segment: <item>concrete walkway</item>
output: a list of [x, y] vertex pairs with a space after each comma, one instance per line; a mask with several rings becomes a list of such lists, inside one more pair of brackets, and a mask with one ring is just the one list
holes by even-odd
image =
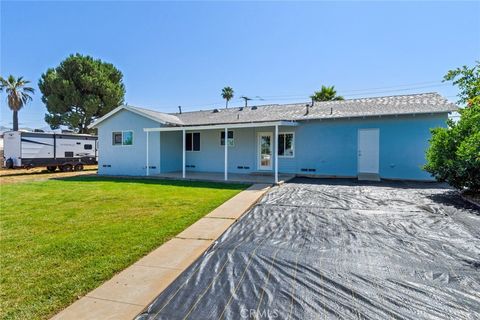
[[62, 319], [90, 320], [95, 319], [132, 319], [147, 306], [194, 261], [227, 229], [262, 197], [268, 190], [271, 184], [255, 184], [226, 202], [202, 218], [178, 235], [118, 274], [71, 305], [52, 318], [57, 320]]

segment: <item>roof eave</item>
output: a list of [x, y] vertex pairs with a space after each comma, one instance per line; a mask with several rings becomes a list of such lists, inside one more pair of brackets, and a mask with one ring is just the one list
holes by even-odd
[[122, 110], [127, 110], [134, 113], [164, 125], [178, 125], [178, 124], [160, 120], [135, 108], [131, 108], [131, 107], [125, 105], [121, 105], [103, 116], [95, 121], [95, 122], [89, 125], [88, 128], [89, 129], [97, 128], [99, 124], [117, 113]]

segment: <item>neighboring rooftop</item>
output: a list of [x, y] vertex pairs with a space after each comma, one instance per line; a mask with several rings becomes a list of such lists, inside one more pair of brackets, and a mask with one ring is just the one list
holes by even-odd
[[[360, 117], [436, 113], [446, 113], [458, 110], [458, 107], [437, 93], [424, 93], [418, 94], [352, 99], [338, 101], [316, 102], [312, 107], [310, 102], [287, 104], [275, 104], [258, 106], [223, 108], [201, 111], [195, 111], [179, 113], [164, 113], [147, 109], [128, 106], [122, 107], [135, 112], [140, 113], [150, 118], [169, 125], [178, 126], [185, 126], [242, 123], [277, 121], [295, 121], [319, 119], [349, 118]], [[95, 126], [111, 114], [107, 115], [96, 121]]]

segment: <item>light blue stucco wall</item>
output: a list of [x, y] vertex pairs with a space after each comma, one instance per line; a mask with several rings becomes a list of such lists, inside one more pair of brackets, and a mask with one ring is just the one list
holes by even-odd
[[[299, 122], [297, 127], [280, 127], [279, 132], [295, 132], [295, 156], [291, 158], [279, 158], [279, 172], [284, 173], [311, 174], [326, 176], [353, 177], [357, 176], [357, 140], [358, 130], [362, 128], [378, 128], [380, 133], [380, 154], [379, 169], [381, 178], [411, 179], [428, 180], [432, 178], [420, 168], [425, 162], [425, 153], [430, 135], [430, 128], [445, 126], [446, 114], [436, 115], [406, 116], [357, 119], [310, 121]], [[155, 122], [128, 111], [121, 111], [99, 125], [99, 174], [122, 175], [145, 175], [146, 139], [143, 128], [161, 126]], [[150, 173], [182, 171], [182, 132], [151, 132], [149, 139], [149, 157]], [[257, 132], [274, 132], [273, 126], [263, 128], [251, 128], [233, 129], [235, 145], [229, 148], [228, 171], [234, 173], [244, 173], [257, 172]], [[202, 130], [200, 136], [201, 151], [186, 152], [187, 171], [224, 172], [224, 147], [220, 145], [220, 130]], [[111, 139], [112, 132], [119, 130], [134, 130], [134, 146], [112, 146]], [[104, 164], [111, 164], [110, 168], [103, 167]], [[302, 169], [316, 170], [306, 172]]]
[[[142, 129], [148, 127], [160, 127], [159, 123], [126, 110], [122, 110], [103, 121], [98, 128], [99, 146], [98, 150], [99, 166], [98, 173], [101, 175], [127, 175], [140, 176], [146, 174], [146, 134]], [[117, 131], [126, 131], [128, 130], [133, 131], [133, 145], [129, 146], [112, 145], [112, 132]], [[149, 159], [150, 163], [158, 163], [160, 156], [158, 135], [151, 135], [149, 140], [150, 152]], [[151, 168], [152, 173], [158, 173], [158, 167], [155, 169]]]
[[425, 162], [425, 154], [431, 134], [430, 128], [445, 126], [447, 114], [439, 115], [406, 116], [358, 119], [352, 120], [330, 120], [306, 122], [296, 129], [297, 155], [296, 172], [302, 172], [301, 168], [312, 168], [316, 170], [315, 174], [330, 176], [339, 176], [352, 177], [357, 176], [357, 148], [358, 130], [364, 128], [378, 128], [380, 136], [379, 147], [379, 173], [382, 178], [399, 179], [431, 180], [430, 175], [421, 169]]

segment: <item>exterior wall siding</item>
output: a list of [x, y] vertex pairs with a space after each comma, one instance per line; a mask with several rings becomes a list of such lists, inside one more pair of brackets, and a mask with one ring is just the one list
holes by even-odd
[[[280, 127], [278, 132], [294, 132], [295, 154], [293, 158], [279, 157], [279, 173], [312, 174], [326, 176], [351, 177], [357, 176], [357, 146], [358, 130], [364, 128], [378, 128], [380, 133], [380, 162], [379, 173], [381, 178], [402, 179], [431, 180], [430, 175], [421, 169], [425, 161], [425, 153], [430, 135], [430, 128], [445, 126], [446, 114], [436, 115], [407, 116], [357, 119], [316, 120], [299, 122], [297, 127]], [[122, 111], [101, 123], [99, 130], [99, 174], [124, 175], [145, 175], [146, 137], [143, 128], [161, 126], [155, 122], [128, 111]], [[182, 171], [182, 131], [177, 132], [151, 132], [149, 138], [149, 157], [150, 173]], [[246, 173], [257, 172], [257, 160], [258, 156], [257, 139], [258, 132], [274, 132], [274, 127], [233, 129], [235, 145], [229, 148], [228, 169], [229, 173]], [[222, 130], [201, 130], [200, 135], [200, 151], [186, 151], [186, 171], [224, 172], [224, 146], [220, 146], [220, 135]], [[134, 146], [113, 146], [111, 140], [112, 131], [134, 130]], [[109, 163], [111, 167], [102, 167]]]

